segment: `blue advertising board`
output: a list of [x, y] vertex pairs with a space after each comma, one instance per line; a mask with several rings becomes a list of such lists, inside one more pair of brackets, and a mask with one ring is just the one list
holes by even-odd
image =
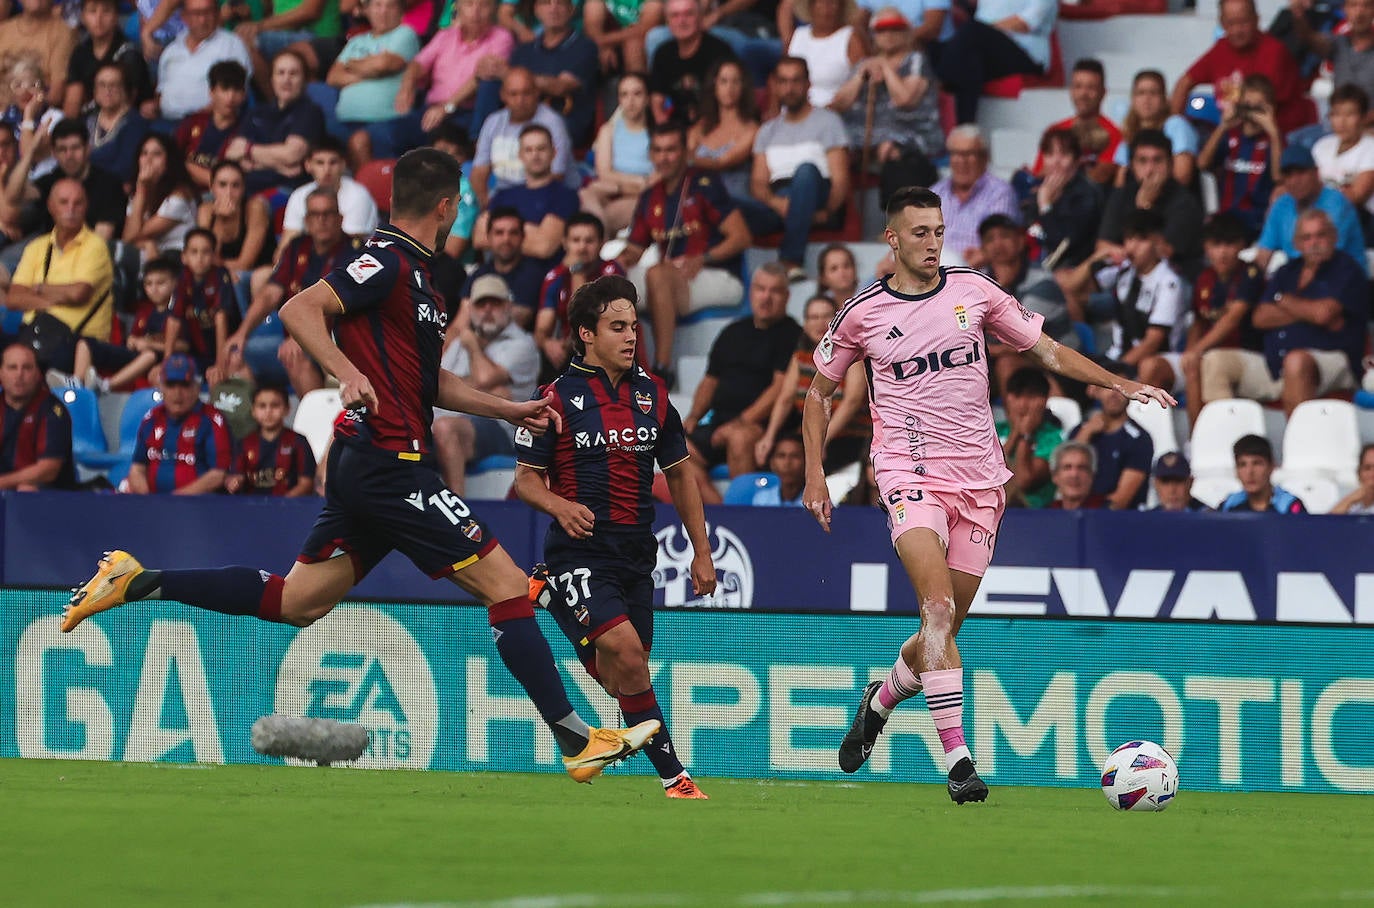
[[[1362, 555], [1374, 549], [1374, 518], [1359, 517], [1023, 511], [1009, 510], [999, 531], [993, 560], [973, 614], [1374, 625], [1374, 569]], [[3, 495], [3, 585], [66, 588], [87, 578], [100, 551], [121, 546], [158, 567], [202, 567], [240, 563], [285, 572], [319, 509], [319, 500], [184, 498], [45, 493]], [[660, 509], [656, 531], [660, 545], [655, 580], [657, 605], [795, 612], [915, 612], [916, 602], [903, 570], [894, 557], [883, 518], [875, 508], [838, 508], [828, 535], [801, 509], [712, 507], [707, 512], [720, 589], [711, 600], [692, 600], [689, 581], [690, 544], [670, 508]], [[391, 555], [356, 589], [355, 598], [378, 601], [459, 602], [464, 597], [452, 584], [430, 581], [399, 555]], [[540, 561], [547, 519], [516, 502], [478, 502], [474, 504], [519, 565]]]
[[[145, 602], [102, 614], [65, 636], [58, 629], [61, 592], [0, 591], [0, 757], [269, 763], [250, 750], [249, 729], [258, 716], [274, 712], [359, 722], [372, 736], [365, 767], [455, 770], [557, 771], [554, 742], [492, 648], [483, 609], [460, 606], [351, 602], [305, 631]], [[1055, 621], [987, 617], [969, 619], [959, 637], [965, 660], [965, 726], [982, 775], [995, 785], [1096, 786], [1103, 757], [1118, 743], [1141, 737], [1162, 743], [1179, 761], [1183, 789], [1374, 792], [1374, 758], [1368, 733], [1374, 714], [1374, 636], [1361, 629], [1062, 619]], [[651, 671], [683, 762], [700, 776], [841, 778], [834, 755], [863, 683], [885, 675], [914, 621], [904, 616], [775, 614], [740, 611], [670, 610], [660, 613]], [[896, 710], [860, 779], [935, 782], [943, 776], [942, 749], [921, 697]], [[541, 616], [579, 710], [603, 724], [616, 721], [616, 705], [585, 674], [547, 616]], [[618, 772], [648, 772], [647, 761], [637, 758]]]

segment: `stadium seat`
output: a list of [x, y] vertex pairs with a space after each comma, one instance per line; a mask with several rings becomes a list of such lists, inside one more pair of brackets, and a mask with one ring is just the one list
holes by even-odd
[[1199, 415], [1191, 436], [1191, 463], [1194, 477], [1234, 477], [1234, 460], [1232, 449], [1236, 440], [1247, 434], [1265, 435], [1265, 420], [1262, 406], [1256, 401], [1240, 399], [1215, 400], [1205, 405]]
[[1128, 404], [1127, 415], [1143, 428], [1151, 437], [1154, 449], [1154, 457], [1158, 458], [1161, 454], [1180, 450], [1175, 428], [1172, 412], [1156, 404], [1133, 401]]
[[118, 488], [127, 475], [131, 466], [139, 428], [144, 418], [153, 407], [162, 401], [162, 392], [154, 388], [146, 388], [132, 392], [127, 399], [121, 412], [119, 423], [119, 448], [115, 455], [116, 459], [109, 469], [108, 478], [112, 485]]
[[1329, 476], [1310, 473], [1292, 473], [1286, 469], [1274, 471], [1273, 479], [1274, 483], [1295, 495], [1301, 500], [1309, 513], [1318, 514], [1326, 514], [1343, 496], [1346, 490], [1341, 484]]
[[1065, 397], [1049, 397], [1047, 408], [1059, 421], [1066, 436], [1083, 421], [1082, 407], [1075, 400]]
[[677, 359], [677, 388], [671, 395], [681, 400], [689, 407], [693, 396], [705, 375], [708, 363], [708, 355], [681, 355]]
[[1214, 509], [1229, 495], [1241, 489], [1239, 481], [1232, 475], [1231, 477], [1217, 476], [1196, 477], [1192, 487], [1192, 495]]
[[390, 212], [391, 175], [396, 161], [389, 159], [376, 159], [362, 166], [354, 175], [354, 179], [366, 188], [377, 206], [380, 217], [386, 217]]
[[60, 396], [70, 415], [72, 423], [72, 447], [74, 459], [78, 465], [97, 471], [107, 470], [120, 460], [120, 454], [108, 451], [105, 434], [100, 421], [97, 398], [94, 393], [84, 388], [67, 388], [62, 391]]
[[468, 465], [465, 483], [465, 498], [472, 500], [501, 500], [507, 497], [515, 477], [516, 461], [514, 457], [506, 455], [492, 455]]
[[342, 409], [338, 388], [326, 388], [309, 392], [300, 399], [293, 421], [292, 429], [304, 436], [309, 442], [317, 462], [323, 458], [329, 441], [333, 433], [334, 421]]
[[729, 505], [752, 505], [756, 492], [775, 487], [780, 483], [778, 477], [770, 472], [755, 472], [742, 474], [732, 479], [723, 496], [723, 503]]
[[1322, 399], [1303, 402], [1290, 415], [1283, 437], [1282, 463], [1285, 473], [1327, 477], [1338, 483], [1354, 483], [1361, 444], [1355, 406], [1347, 401]]

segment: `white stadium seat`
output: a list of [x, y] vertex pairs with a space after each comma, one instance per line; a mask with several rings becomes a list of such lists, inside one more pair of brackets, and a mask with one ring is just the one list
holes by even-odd
[[1048, 399], [1047, 408], [1060, 422], [1065, 438], [1082, 422], [1083, 416], [1081, 407], [1078, 402], [1070, 398], [1053, 396]]
[[1193, 429], [1191, 440], [1191, 464], [1194, 477], [1234, 477], [1234, 457], [1232, 451], [1235, 441], [1247, 434], [1265, 435], [1265, 420], [1262, 406], [1256, 401], [1240, 399], [1215, 400], [1204, 406]]
[[329, 441], [332, 436], [334, 420], [343, 409], [338, 388], [326, 388], [309, 392], [301, 398], [294, 417], [292, 428], [305, 437], [310, 444], [314, 455], [317, 461], [323, 459]]
[[1192, 488], [1192, 495], [1209, 506], [1215, 508], [1229, 495], [1241, 489], [1240, 483], [1234, 476], [1215, 476], [1195, 478]]
[[1283, 438], [1282, 464], [1286, 473], [1327, 476], [1338, 483], [1354, 483], [1361, 444], [1357, 417], [1353, 403], [1339, 400], [1309, 400], [1299, 405], [1290, 416]]
[[1326, 514], [1343, 496], [1346, 490], [1331, 477], [1312, 473], [1291, 473], [1286, 470], [1279, 470], [1274, 473], [1272, 482], [1300, 498], [1309, 513], [1318, 514]]
[[1153, 403], [1142, 403], [1133, 401], [1128, 404], [1127, 414], [1151, 436], [1155, 459], [1166, 453], [1179, 450], [1179, 445], [1175, 429], [1172, 411]]

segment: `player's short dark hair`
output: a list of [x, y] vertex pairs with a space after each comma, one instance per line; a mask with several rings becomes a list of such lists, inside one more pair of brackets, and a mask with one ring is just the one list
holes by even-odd
[[597, 232], [598, 237], [604, 240], [605, 234], [605, 227], [601, 219], [587, 211], [579, 211], [568, 218], [565, 225], [565, 236], [574, 226], [593, 226]]
[[289, 404], [289, 394], [285, 386], [277, 384], [268, 383], [258, 385], [254, 390], [249, 401], [255, 403], [258, 396], [265, 392], [275, 393], [279, 395], [284, 403]]
[[1053, 128], [1048, 130], [1042, 135], [1039, 145], [1039, 151], [1043, 155], [1059, 149], [1068, 153], [1072, 158], [1077, 159], [1082, 158], [1082, 143], [1077, 132], [1071, 128]]
[[1085, 57], [1077, 60], [1073, 65], [1071, 72], [1073, 74], [1081, 72], [1085, 72], [1094, 74], [1104, 81], [1106, 76], [1104, 66], [1101, 61], [1096, 58], [1090, 57]]
[[1362, 116], [1368, 113], [1370, 102], [1369, 96], [1360, 86], [1353, 83], [1343, 83], [1334, 90], [1329, 100], [1329, 106], [1333, 107], [1338, 103], [1352, 103], [1357, 105], [1359, 112]]
[[1266, 437], [1254, 434], [1247, 434], [1238, 439], [1233, 446], [1233, 457], [1238, 460], [1241, 456], [1257, 456], [1272, 464], [1274, 460], [1272, 445]]
[[926, 209], [933, 208], [939, 210], [942, 206], [939, 195], [927, 188], [918, 186], [907, 186], [899, 189], [890, 197], [886, 207], [886, 217], [890, 221], [906, 208], [911, 207]]
[[237, 88], [242, 90], [246, 90], [248, 75], [246, 68], [239, 62], [232, 60], [223, 60], [216, 63], [209, 68], [207, 76], [209, 87], [225, 89]]
[[183, 251], [193, 238], [202, 238], [208, 241], [213, 252], [218, 248], [218, 242], [216, 236], [210, 229], [198, 226], [189, 230], [185, 235], [183, 242]]
[[541, 134], [549, 141], [550, 145], [554, 145], [551, 129], [540, 123], [529, 123], [522, 128], [518, 135], [518, 139], [522, 141], [525, 136], [533, 134]]
[[1132, 159], [1140, 148], [1152, 147], [1163, 150], [1167, 155], [1172, 156], [1173, 152], [1172, 142], [1162, 130], [1156, 129], [1142, 129], [1137, 133], [1130, 146], [1130, 155]]
[[1236, 213], [1228, 211], [1214, 213], [1204, 224], [1202, 234], [1202, 242], [1228, 243], [1244, 246], [1248, 244], [1250, 237], [1250, 231], [1246, 224]]
[[988, 216], [981, 221], [978, 226], [978, 234], [980, 242], [986, 242], [988, 234], [995, 230], [1006, 230], [1016, 233], [1024, 232], [1022, 227], [1014, 220], [1006, 214], [997, 213]]
[[346, 158], [346, 148], [343, 142], [332, 134], [325, 133], [312, 144], [309, 154], [312, 155], [319, 152], [327, 152], [336, 154], [342, 158]]
[[610, 302], [619, 299], [626, 299], [634, 306], [638, 307], [638, 296], [634, 284], [626, 278], [618, 275], [606, 275], [586, 283], [574, 293], [568, 309], [568, 316], [574, 350], [580, 355], [585, 354], [585, 345], [580, 336], [580, 328], [586, 328], [594, 332], [601, 316]]
[[524, 222], [523, 216], [518, 209], [512, 206], [499, 206], [490, 211], [488, 217], [488, 228], [498, 220], [513, 219], [518, 220], [523, 228]]
[[1050, 397], [1050, 382], [1041, 369], [1031, 366], [1026, 366], [1017, 369], [1008, 377], [1004, 391], [1008, 395]]
[[450, 198], [456, 207], [462, 178], [461, 165], [453, 156], [429, 147], [421, 147], [408, 152], [399, 158], [393, 168], [391, 208], [394, 217], [424, 217], [434, 210], [442, 199]]
[[89, 137], [84, 122], [78, 118], [68, 118], [60, 121], [54, 126], [50, 136], [54, 147], [58, 141], [73, 137], [78, 137], [83, 145], [89, 145]]
[[181, 267], [180, 262], [166, 255], [162, 255], [152, 259], [143, 265], [141, 278], [145, 278], [152, 273], [163, 273], [175, 279], [180, 273]]
[[1122, 232], [1124, 237], [1146, 237], [1164, 234], [1165, 222], [1162, 216], [1156, 210], [1137, 209], [1127, 214], [1123, 221]]
[[652, 124], [649, 130], [650, 140], [656, 137], [671, 135], [678, 137], [684, 147], [687, 142], [687, 126], [679, 120], [671, 119], [665, 122]]

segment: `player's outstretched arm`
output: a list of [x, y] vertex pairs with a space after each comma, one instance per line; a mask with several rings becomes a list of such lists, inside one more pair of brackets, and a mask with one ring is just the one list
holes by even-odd
[[818, 373], [814, 377], [807, 393], [804, 404], [802, 427], [806, 466], [806, 481], [803, 493], [803, 504], [825, 531], [829, 533], [832, 506], [823, 466], [825, 441], [831, 417], [831, 399], [838, 386], [834, 380]]
[[477, 389], [447, 370], [441, 370], [436, 405], [446, 409], [503, 420], [519, 427], [525, 428], [538, 436], [551, 428], [555, 431], [561, 430], [562, 423], [561, 416], [553, 407], [553, 396], [552, 391], [543, 398], [520, 402], [512, 401]]
[[1025, 353], [1041, 366], [1066, 377], [1115, 391], [1130, 399], [1144, 403], [1156, 402], [1165, 408], [1177, 405], [1177, 401], [1165, 390], [1115, 375], [1075, 350], [1063, 346], [1042, 332], [1039, 340]]
[[711, 596], [715, 591], [717, 580], [706, 530], [704, 508], [695, 479], [691, 474], [693, 467], [689, 457], [663, 470], [672, 500], [693, 547], [694, 555], [690, 568], [694, 594], [698, 596]]
[[346, 409], [365, 407], [375, 413], [378, 407], [377, 396], [367, 377], [362, 374], [335, 343], [328, 327], [327, 317], [341, 314], [343, 309], [338, 297], [328, 284], [321, 280], [297, 294], [285, 303], [280, 311], [282, 323], [293, 338], [326, 372], [333, 375], [340, 381], [340, 400]]

